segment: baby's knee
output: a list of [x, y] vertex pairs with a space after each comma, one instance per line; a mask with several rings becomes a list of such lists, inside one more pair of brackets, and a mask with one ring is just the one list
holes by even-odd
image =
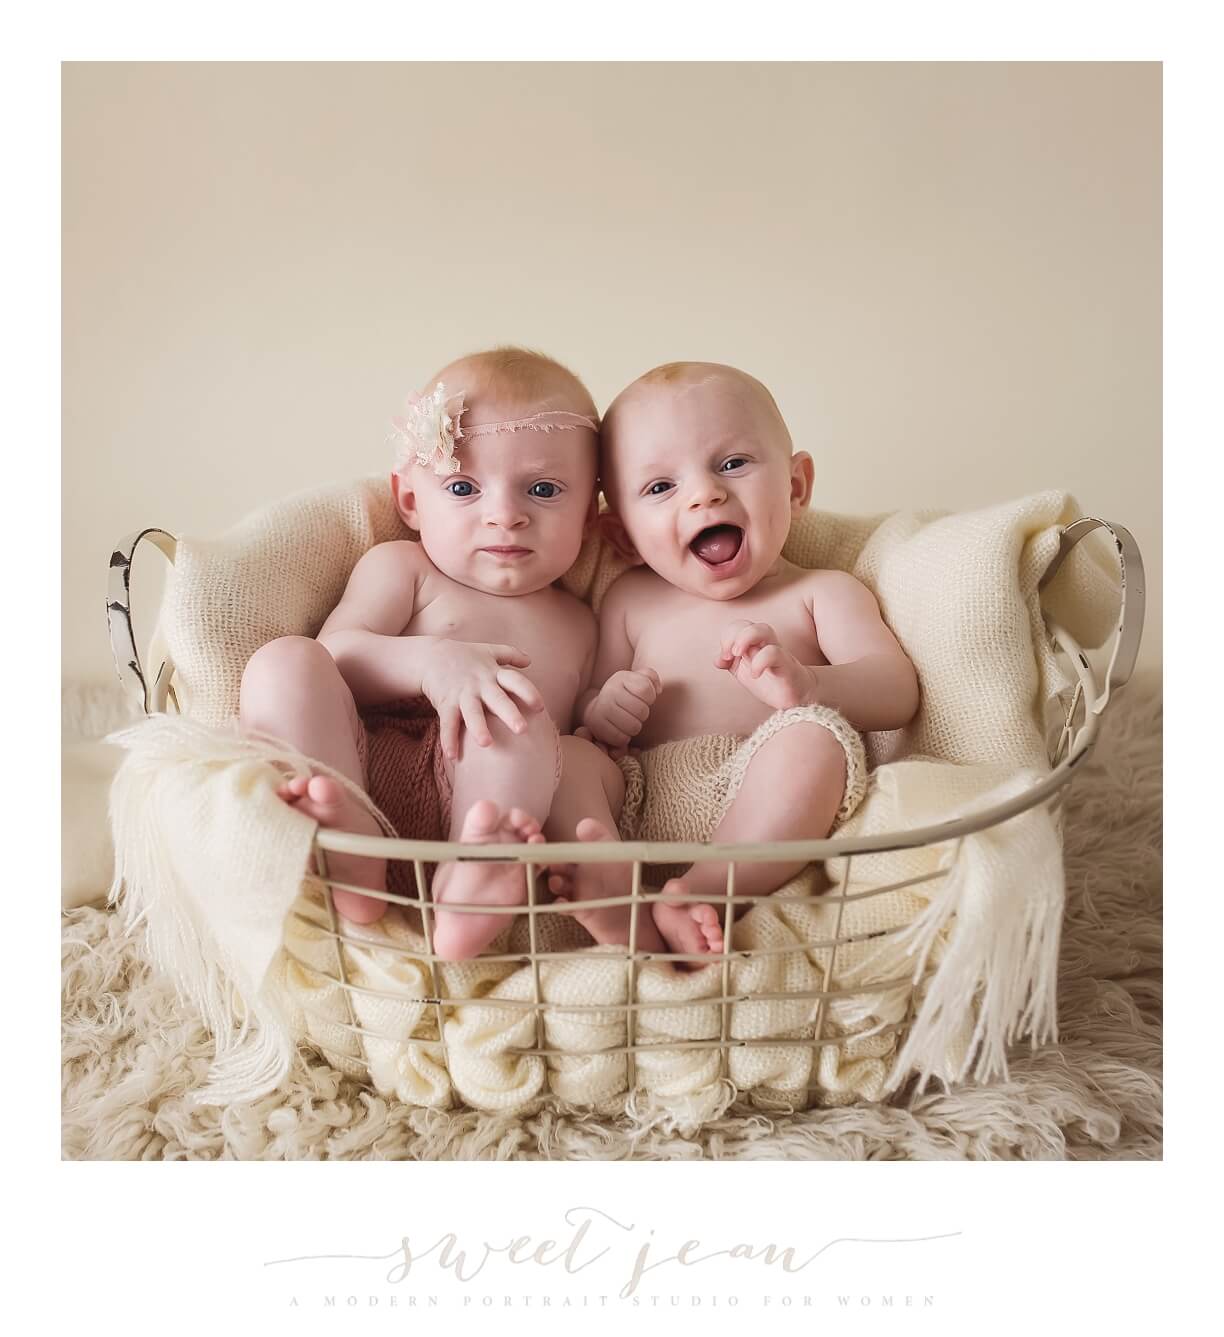
[[805, 763], [821, 793], [831, 787], [842, 793], [847, 777], [847, 760], [845, 748], [831, 730], [813, 723], [805, 723], [793, 727], [802, 732]]
[[562, 770], [563, 776], [572, 778], [576, 776], [592, 776], [597, 779], [615, 812], [624, 797], [624, 777], [618, 765], [599, 747], [587, 739], [565, 734], [561, 739]]
[[515, 730], [491, 713], [485, 715], [485, 723], [490, 741], [483, 746], [474, 743], [469, 731], [465, 728], [461, 737], [459, 763], [472, 763], [481, 767], [524, 767], [534, 772], [553, 774], [554, 789], [562, 773], [563, 755], [559, 730], [547, 711], [531, 712], [524, 711], [521, 730]]
[[592, 756], [603, 756], [597, 747], [587, 739], [568, 734], [560, 737], [560, 744], [564, 765], [567, 771], [591, 767], [597, 764]]
[[818, 784], [837, 779], [844, 781], [847, 767], [845, 748], [832, 731], [820, 724], [809, 721], [798, 721], [779, 731], [766, 741], [754, 761], [765, 753], [769, 756], [768, 768], [771, 773], [783, 773], [798, 779], [809, 777]]
[[268, 707], [283, 703], [302, 689], [308, 691], [317, 686], [322, 678], [334, 676], [338, 671], [327, 649], [311, 637], [287, 636], [270, 641], [258, 649], [248, 662], [244, 671], [240, 691], [240, 715], [245, 718], [252, 713], [263, 713]]
[[813, 758], [817, 763], [830, 770], [835, 770], [844, 774], [846, 767], [846, 754], [844, 745], [832, 731], [820, 725], [811, 724], [802, 726], [809, 734], [809, 744]]

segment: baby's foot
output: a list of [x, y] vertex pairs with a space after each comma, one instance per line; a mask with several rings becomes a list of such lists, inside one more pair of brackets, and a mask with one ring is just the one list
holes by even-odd
[[[372, 816], [345, 787], [331, 777], [318, 775], [311, 777], [293, 777], [277, 789], [278, 796], [316, 821], [319, 826], [361, 834], [382, 835], [382, 831]], [[352, 884], [375, 890], [384, 890], [386, 885], [386, 862], [381, 860], [327, 852], [328, 880]], [[333, 892], [334, 905], [339, 914], [355, 922], [365, 924], [378, 920], [386, 911], [387, 903], [379, 899], [336, 888]]]
[[[723, 952], [724, 938], [718, 913], [712, 905], [690, 900], [657, 901], [653, 908], [654, 923], [671, 951], [686, 954], [714, 954]], [[687, 897], [688, 889], [683, 878], [675, 878], [666, 883], [663, 889], [665, 895], [680, 898]], [[697, 963], [675, 963], [679, 966], [687, 965], [695, 967]]]
[[[632, 885], [627, 864], [578, 863], [551, 877], [548, 884], [556, 902], [573, 904], [572, 914], [598, 944], [628, 945], [630, 938], [631, 906], [581, 908], [583, 901], [628, 895]], [[665, 945], [649, 913], [639, 911], [636, 950], [661, 951]], [[575, 834], [579, 841], [595, 843], [618, 840], [617, 836], [602, 823], [592, 818], [584, 818], [578, 823]]]
[[[436, 953], [445, 960], [465, 960], [477, 955], [508, 923], [508, 917], [449, 912], [440, 907], [446, 904], [520, 905], [526, 901], [526, 869], [518, 863], [451, 862], [440, 866], [434, 878], [432, 896], [436, 907], [433, 938]], [[478, 844], [545, 843], [540, 823], [521, 808], [502, 811], [490, 800], [480, 800], [469, 809], [458, 837], [460, 842]]]

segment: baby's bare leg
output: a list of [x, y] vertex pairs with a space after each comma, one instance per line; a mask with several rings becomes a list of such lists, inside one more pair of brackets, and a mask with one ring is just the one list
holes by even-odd
[[[517, 735], [492, 715], [485, 716], [493, 743], [483, 748], [475, 744], [466, 729], [461, 737], [459, 755], [452, 768], [453, 786], [449, 840], [467, 843], [540, 843], [555, 789], [558, 748], [558, 734], [550, 717], [543, 712], [525, 715], [526, 730]], [[518, 863], [468, 862], [441, 864], [434, 877], [432, 894], [436, 907], [433, 945], [439, 956], [449, 960], [463, 960], [477, 955], [509, 923], [506, 916], [447, 912], [445, 904], [521, 905], [526, 901], [526, 870]]]
[[[282, 739], [303, 753], [329, 765], [359, 786], [363, 784], [356, 737], [361, 726], [353, 696], [328, 651], [316, 639], [286, 636], [263, 645], [248, 662], [241, 684], [240, 720], [244, 728]], [[363, 834], [381, 835], [378, 824], [344, 787], [330, 777], [321, 775], [287, 781], [277, 793], [323, 826]], [[376, 890], [386, 889], [386, 861], [332, 853], [328, 858], [328, 878]], [[338, 912], [359, 923], [374, 922], [386, 911], [385, 901], [337, 889], [333, 897]]]
[[[624, 781], [618, 766], [592, 742], [571, 735], [562, 738], [563, 775], [544, 829], [549, 841], [605, 842], [618, 840], [616, 824], [624, 797]], [[566, 896], [556, 898], [575, 902], [575, 917], [599, 944], [629, 944], [632, 907], [604, 907], [585, 911], [577, 907], [584, 901], [629, 894], [632, 885], [629, 865], [609, 863], [580, 863], [569, 866], [569, 888]], [[635, 946], [642, 951], [661, 951], [665, 945], [650, 915], [639, 912]], [[561, 878], [549, 883], [556, 888]]]
[[[711, 836], [713, 843], [788, 841], [821, 839], [829, 833], [846, 788], [845, 750], [831, 732], [818, 724], [801, 722], [780, 730], [763, 744], [750, 763], [735, 799]], [[654, 908], [655, 923], [673, 950], [689, 953], [722, 952], [722, 909], [706, 902], [725, 896], [727, 871], [725, 863], [696, 863], [683, 877], [671, 880], [663, 890], [684, 900], [673, 903], [658, 902]], [[763, 896], [777, 889], [805, 865], [802, 861], [736, 864], [735, 895]]]

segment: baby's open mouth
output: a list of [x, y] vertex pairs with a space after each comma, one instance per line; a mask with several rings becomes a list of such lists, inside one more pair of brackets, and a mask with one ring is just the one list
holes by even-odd
[[690, 550], [705, 563], [716, 566], [733, 560], [740, 550], [743, 540], [743, 531], [739, 527], [730, 525], [715, 525], [700, 531], [690, 544]]

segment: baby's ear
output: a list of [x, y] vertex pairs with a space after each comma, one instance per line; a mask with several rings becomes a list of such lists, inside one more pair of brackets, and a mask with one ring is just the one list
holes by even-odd
[[792, 455], [790, 463], [790, 497], [793, 514], [806, 509], [811, 499], [814, 485], [814, 461], [808, 452], [798, 452]]
[[418, 515], [415, 500], [415, 492], [403, 476], [393, 471], [390, 477], [390, 486], [396, 509], [404, 523], [412, 530], [419, 531]]
[[604, 512], [598, 515], [597, 526], [601, 536], [618, 554], [632, 565], [643, 565], [643, 559], [639, 556], [620, 519], [611, 512]]

